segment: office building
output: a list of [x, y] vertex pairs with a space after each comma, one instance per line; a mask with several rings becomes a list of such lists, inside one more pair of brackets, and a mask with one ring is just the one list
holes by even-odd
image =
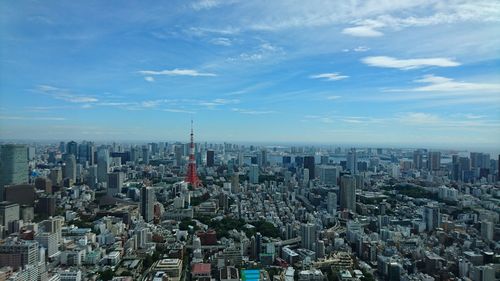
[[29, 179], [27, 148], [25, 145], [8, 144], [0, 145], [0, 200], [4, 200], [4, 186], [8, 185], [28, 183]]
[[356, 205], [356, 178], [351, 175], [345, 175], [341, 177], [340, 192], [340, 209], [343, 210], [348, 210], [355, 211]]
[[72, 182], [76, 182], [77, 174], [76, 163], [76, 159], [75, 155], [71, 154], [65, 154], [63, 158], [64, 164], [63, 174], [63, 178], [68, 179]]
[[304, 164], [303, 162], [304, 168], [305, 168], [309, 170], [309, 180], [311, 180], [315, 178], [315, 160], [314, 156], [306, 156], [303, 158]]
[[141, 214], [143, 218], [146, 222], [152, 222], [154, 217], [154, 206], [155, 196], [153, 187], [149, 187], [145, 186], [141, 188]]
[[352, 173], [350, 174], [355, 174], [358, 172], [357, 161], [357, 153], [355, 148], [351, 148], [351, 149], [347, 154], [347, 170], [348, 170]]
[[332, 192], [328, 192], [327, 199], [327, 209], [328, 213], [334, 216], [336, 215], [337, 207], [337, 197], [336, 193]]
[[100, 148], [97, 153], [97, 176], [98, 182], [106, 182], [107, 180], [107, 175], [109, 172], [110, 165], [109, 152], [106, 148]]
[[116, 194], [121, 193], [125, 176], [124, 173], [120, 172], [114, 172], [112, 173], [108, 173], [107, 188], [107, 194], [111, 196], [115, 195]]
[[325, 165], [320, 165], [318, 168], [320, 182], [323, 184], [333, 186], [337, 185], [337, 168], [333, 166]]
[[300, 230], [301, 232], [301, 244], [303, 248], [313, 251], [316, 251], [316, 239], [317, 241], [316, 225], [311, 223], [303, 223]]
[[432, 205], [428, 205], [424, 207], [424, 220], [426, 224], [426, 230], [428, 231], [432, 231], [439, 227], [440, 227], [441, 221], [440, 211], [438, 206]]
[[439, 170], [441, 165], [441, 152], [435, 151], [431, 152], [428, 152], [427, 163], [427, 168], [432, 171]]
[[250, 183], [254, 184], [258, 184], [259, 182], [259, 167], [257, 164], [254, 164], [250, 165], [249, 175], [249, 179]]
[[0, 224], [6, 228], [9, 228], [9, 225], [14, 222], [19, 220], [20, 219], [19, 214], [20, 216], [20, 208], [19, 204], [11, 202], [6, 201], [2, 201], [1, 203], [0, 201]]
[[207, 150], [206, 152], [206, 156], [207, 160], [206, 158], [207, 167], [213, 167], [215, 162], [215, 154], [213, 150]]
[[9, 239], [4, 243], [0, 245], [0, 267], [9, 266], [16, 270], [24, 267], [29, 265], [34, 266], [38, 266], [39, 256], [39, 245], [37, 241], [21, 240]]

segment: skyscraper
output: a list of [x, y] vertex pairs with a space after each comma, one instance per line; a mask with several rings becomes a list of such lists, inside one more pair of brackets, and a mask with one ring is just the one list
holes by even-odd
[[352, 173], [350, 174], [355, 174], [358, 172], [357, 165], [357, 155], [356, 150], [355, 148], [351, 148], [347, 155], [347, 169]]
[[336, 193], [332, 192], [328, 192], [327, 199], [327, 209], [328, 213], [335, 216], [336, 215], [337, 207], [337, 197]]
[[214, 165], [214, 160], [215, 156], [214, 155], [214, 151], [212, 150], [207, 150], [206, 155], [207, 160], [206, 158], [207, 167], [213, 167]]
[[107, 180], [107, 175], [109, 171], [110, 163], [109, 157], [109, 153], [108, 149], [104, 148], [100, 148], [98, 151], [97, 156], [97, 174], [98, 182], [106, 182]]
[[69, 154], [71, 154], [75, 156], [75, 160], [78, 155], [78, 145], [75, 141], [71, 141], [67, 143], [66, 153]]
[[153, 187], [151, 187], [143, 186], [141, 190], [141, 214], [143, 218], [146, 222], [152, 222], [154, 217], [154, 191]]
[[107, 188], [107, 194], [112, 196], [116, 194], [120, 193], [123, 187], [124, 178], [124, 174], [121, 172], [114, 172], [112, 173], [108, 173]]
[[431, 231], [435, 229], [440, 226], [441, 222], [441, 219], [439, 207], [434, 205], [428, 205], [424, 207], [424, 220], [426, 224], [426, 229], [427, 231]]
[[259, 183], [259, 167], [257, 164], [253, 164], [251, 165], [250, 166], [249, 175], [249, 179], [250, 183], [255, 184]]
[[438, 170], [440, 169], [441, 161], [441, 153], [437, 151], [433, 151], [428, 153], [427, 162], [427, 168], [430, 170]]
[[316, 235], [317, 237], [316, 230], [316, 225], [311, 223], [303, 223], [301, 226], [301, 244], [303, 248], [313, 251], [316, 251], [316, 239], [317, 241]]
[[315, 160], [314, 156], [305, 156], [304, 159], [304, 168], [310, 169], [309, 170], [309, 180], [311, 180], [315, 178]]
[[76, 181], [76, 159], [75, 155], [71, 154], [65, 154], [63, 158], [65, 166], [64, 165], [63, 175], [64, 173], [63, 177], [66, 178], [70, 179], [73, 183]]
[[337, 184], [337, 169], [333, 166], [326, 165], [322, 165], [320, 166], [319, 167], [319, 178], [321, 183], [323, 184], [330, 185], [332, 186]]
[[7, 185], [27, 183], [29, 180], [27, 148], [25, 145], [5, 144], [0, 147], [0, 199], [4, 200], [3, 199], [4, 193], [4, 186]]
[[413, 152], [413, 168], [419, 170], [420, 168], [421, 170], [423, 165], [422, 154], [420, 150], [417, 150]]
[[342, 210], [346, 209], [348, 210], [355, 211], [356, 207], [356, 179], [351, 175], [345, 175], [341, 177], [340, 192], [340, 207]]

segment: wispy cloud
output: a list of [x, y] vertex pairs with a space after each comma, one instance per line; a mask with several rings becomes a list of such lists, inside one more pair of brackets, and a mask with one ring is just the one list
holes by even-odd
[[397, 59], [392, 57], [384, 56], [369, 56], [371, 57], [366, 57], [361, 60], [364, 63], [370, 66], [388, 68], [395, 68], [405, 70], [416, 69], [426, 67], [433, 67], [431, 66], [440, 67], [452, 67], [459, 66], [460, 63], [447, 58], [428, 58], [406, 59]]
[[150, 76], [146, 76], [145, 78], [144, 76], [145, 81], [150, 82], [154, 82], [155, 81], [154, 77]]
[[162, 109], [162, 111], [174, 113], [179, 113], [194, 114], [197, 112], [193, 111], [192, 111], [180, 109], [166, 108], [168, 109]]
[[231, 46], [232, 44], [232, 43], [231, 39], [223, 37], [217, 37], [219, 38], [214, 38], [209, 42], [215, 45], [226, 46]]
[[36, 116], [14, 116], [0, 115], [0, 119], [5, 120], [24, 120], [43, 121], [65, 121], [66, 119], [67, 118], [60, 117], [56, 117]]
[[237, 112], [242, 114], [257, 115], [263, 115], [276, 113], [276, 111], [268, 110], [253, 110], [236, 108], [232, 108], [233, 113], [234, 112]]
[[143, 70], [139, 71], [140, 74], [147, 75], [156, 75], [177, 76], [191, 76], [195, 77], [200, 76], [206, 76], [208, 77], [217, 76], [216, 74], [212, 73], [204, 72], [200, 72], [196, 70], [192, 69], [180, 69], [176, 68], [172, 70], [163, 70], [159, 71], [149, 70]]
[[456, 92], [473, 91], [481, 91], [496, 92], [500, 93], [500, 84], [488, 83], [474, 83], [470, 82], [456, 81], [452, 79], [444, 77], [431, 75], [425, 75], [423, 78], [415, 80], [415, 82], [428, 84], [428, 85], [420, 87], [413, 88], [409, 90], [415, 91], [426, 92], [447, 92], [452, 91]]
[[48, 85], [38, 85], [35, 90], [36, 91], [50, 96], [53, 98], [73, 103], [93, 103], [98, 101], [98, 99], [94, 97], [85, 95], [81, 95], [75, 94], [69, 90], [56, 87]]
[[341, 75], [340, 73], [336, 72], [334, 73], [325, 73], [313, 75], [310, 76], [310, 78], [315, 79], [323, 79], [329, 81], [335, 81], [345, 79], [350, 77], [346, 75]]
[[370, 50], [370, 48], [365, 46], [359, 46], [355, 48], [354, 47], [353, 51], [358, 52], [365, 52]]
[[358, 37], [379, 37], [384, 35], [383, 33], [377, 30], [377, 26], [367, 25], [359, 25], [357, 26], [345, 28], [342, 31], [342, 33], [348, 35]]
[[240, 53], [237, 57], [230, 57], [226, 60], [230, 62], [244, 61], [255, 62], [285, 54], [284, 50], [280, 47], [269, 43], [263, 43], [256, 47], [253, 51]]
[[335, 95], [330, 95], [332, 96], [327, 96], [326, 99], [329, 100], [336, 100], [341, 98], [341, 96]]

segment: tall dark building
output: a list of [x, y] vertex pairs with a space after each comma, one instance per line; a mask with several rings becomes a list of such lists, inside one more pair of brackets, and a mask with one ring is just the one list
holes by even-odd
[[75, 141], [71, 141], [67, 143], [66, 155], [67, 154], [71, 154], [75, 156], [76, 159], [78, 155], [78, 145]]
[[307, 168], [309, 171], [309, 179], [311, 180], [315, 178], [315, 160], [314, 156], [305, 156], [304, 159], [304, 168]]
[[206, 159], [207, 165], [207, 167], [213, 167], [215, 160], [214, 162], [215, 155], [213, 150], [207, 150], [206, 154], [207, 160]]
[[304, 163], [304, 158], [301, 156], [296, 156], [294, 160], [296, 167], [302, 167]]

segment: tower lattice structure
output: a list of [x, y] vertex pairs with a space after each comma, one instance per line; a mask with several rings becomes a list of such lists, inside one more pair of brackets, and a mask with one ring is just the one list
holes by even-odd
[[191, 126], [190, 143], [190, 147], [189, 160], [187, 168], [187, 172], [186, 176], [185, 181], [195, 188], [203, 186], [201, 180], [197, 177], [196, 162], [194, 153], [195, 147], [194, 143], [193, 122], [191, 119]]

